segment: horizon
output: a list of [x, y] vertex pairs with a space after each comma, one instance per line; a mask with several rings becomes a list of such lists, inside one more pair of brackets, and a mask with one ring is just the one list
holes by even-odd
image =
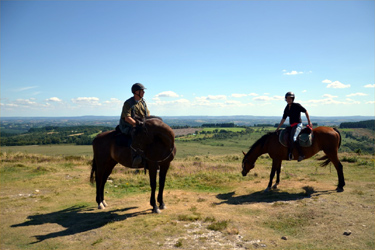
[[292, 91], [297, 95], [295, 101], [305, 107], [311, 117], [375, 116], [375, 66], [374, 1], [158, 1], [2, 1], [0, 2], [1, 34], [0, 117], [56, 117], [103, 116], [120, 116], [124, 101], [132, 96], [129, 88], [138, 81], [146, 86], [145, 99], [152, 115], [162, 116], [281, 116], [286, 105], [284, 98], [285, 92]]
[[[75, 118], [94, 117], [105, 117], [118, 118], [121, 116], [115, 116], [95, 115], [83, 115], [79, 116], [0, 116], [0, 121], [1, 119], [14, 118]], [[260, 118], [265, 117], [280, 118], [280, 120], [282, 116], [272, 116], [252, 115], [211, 115], [213, 116], [207, 115], [186, 115], [178, 116], [175, 115], [171, 116], [159, 116], [162, 117], [260, 117]], [[356, 117], [361, 118], [359, 117], [374, 118], [375, 120], [375, 116], [360, 115], [352, 115], [348, 116], [310, 116], [310, 118], [335, 118]], [[305, 117], [301, 117], [303, 121], [304, 119], [305, 121]]]

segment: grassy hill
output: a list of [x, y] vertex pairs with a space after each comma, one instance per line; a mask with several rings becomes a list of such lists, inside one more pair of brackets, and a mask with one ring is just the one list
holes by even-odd
[[[178, 150], [183, 152], [173, 161], [167, 176], [164, 199], [168, 208], [160, 214], [151, 214], [149, 199], [150, 192], [148, 176], [139, 171], [124, 168], [120, 165], [116, 166], [109, 178], [105, 191], [106, 200], [109, 205], [105, 210], [97, 210], [95, 199], [95, 187], [89, 183], [91, 156], [80, 155], [77, 150], [80, 146], [69, 146], [75, 150], [75, 156], [33, 154], [14, 151], [10, 153], [2, 151], [0, 155], [0, 219], [0, 249], [258, 249], [375, 249], [375, 217], [374, 212], [375, 172], [373, 155], [360, 155], [352, 153], [343, 153], [339, 155], [343, 163], [346, 180], [345, 192], [336, 193], [337, 175], [332, 165], [321, 169], [316, 159], [321, 155], [300, 162], [283, 162], [280, 188], [268, 193], [262, 193], [267, 186], [271, 164], [270, 158], [266, 155], [258, 159], [256, 166], [246, 178], [240, 174], [242, 155], [236, 148], [248, 147], [249, 143], [226, 140], [221, 142], [232, 147], [214, 146], [199, 144], [200, 152], [196, 151], [198, 141], [178, 142]], [[46, 147], [61, 151], [61, 145], [33, 147], [40, 149]]]

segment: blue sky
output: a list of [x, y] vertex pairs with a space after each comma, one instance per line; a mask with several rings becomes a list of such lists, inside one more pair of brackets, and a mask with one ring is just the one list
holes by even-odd
[[284, 94], [292, 90], [296, 96], [296, 101], [304, 106], [311, 116], [350, 116], [355, 115], [374, 116], [374, 1], [1, 1], [1, 116], [71, 116], [98, 115], [119, 116], [124, 101], [131, 96], [130, 88], [133, 83], [142, 82], [147, 88], [145, 98], [152, 114], [161, 116], [178, 115], [247, 115], [281, 116], [285, 105]]

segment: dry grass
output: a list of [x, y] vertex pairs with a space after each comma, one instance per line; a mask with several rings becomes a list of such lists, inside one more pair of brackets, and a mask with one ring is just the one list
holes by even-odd
[[167, 207], [161, 214], [150, 214], [148, 176], [119, 166], [115, 168], [106, 187], [106, 197], [109, 207], [104, 210], [96, 210], [95, 187], [89, 184], [90, 157], [59, 157], [20, 153], [2, 153], [0, 166], [1, 249], [254, 249], [258, 248], [279, 249], [374, 249], [375, 233], [374, 197], [375, 185], [374, 157], [344, 154], [339, 157], [359, 157], [356, 162], [343, 162], [346, 181], [345, 191], [341, 193], [334, 192], [338, 177], [333, 166], [320, 169], [314, 159], [298, 162], [284, 162], [279, 189], [268, 193], [262, 192], [267, 186], [271, 160], [266, 156], [260, 157], [254, 170], [246, 178], [240, 175], [242, 159], [240, 155], [206, 156], [188, 157], [175, 160], [167, 176], [167, 184], [164, 197]]

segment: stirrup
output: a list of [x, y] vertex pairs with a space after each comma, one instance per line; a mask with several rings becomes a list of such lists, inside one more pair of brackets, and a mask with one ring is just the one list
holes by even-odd
[[292, 153], [288, 153], [288, 161], [294, 160], [293, 159], [293, 154]]
[[298, 162], [300, 162], [305, 159], [305, 156], [304, 155], [300, 155], [298, 158]]
[[138, 155], [139, 156], [137, 156], [133, 159], [132, 166], [134, 168], [139, 168], [142, 162], [142, 157]]

